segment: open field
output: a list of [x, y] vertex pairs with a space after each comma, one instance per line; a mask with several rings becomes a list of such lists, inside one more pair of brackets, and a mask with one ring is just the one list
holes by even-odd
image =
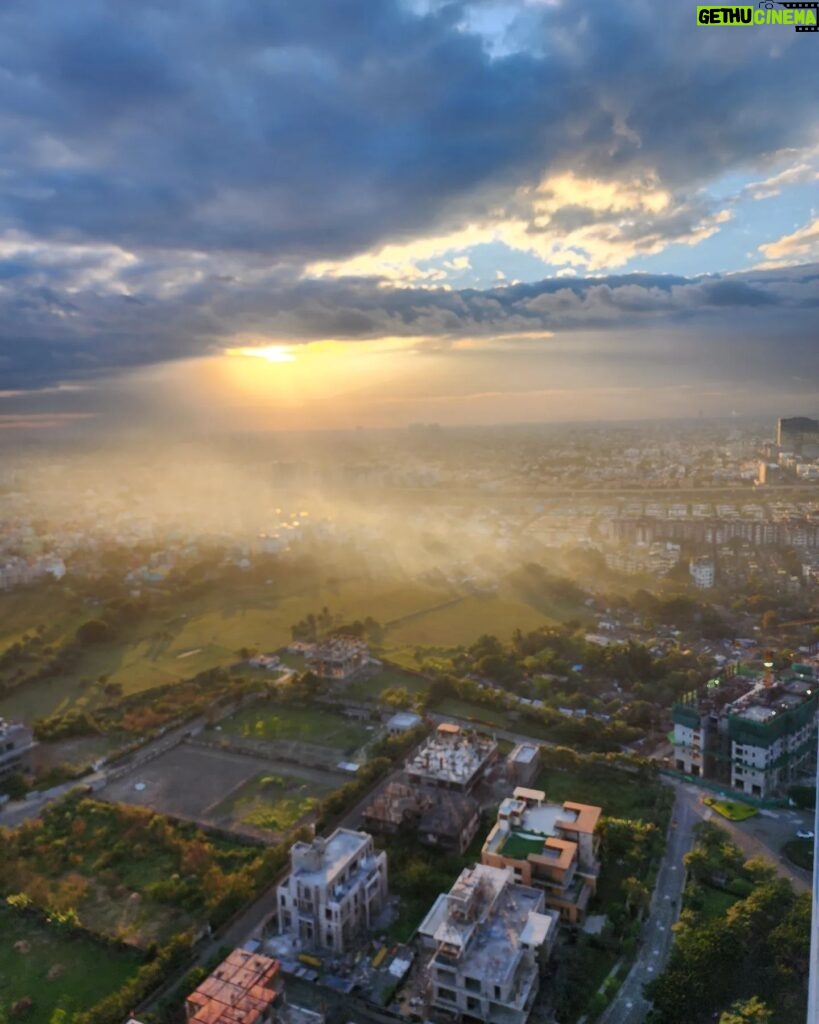
[[259, 758], [224, 750], [183, 744], [107, 786], [98, 794], [99, 798], [146, 808], [174, 816], [212, 824], [226, 829], [244, 824], [278, 833], [286, 830], [308, 811], [307, 800], [327, 794], [349, 781], [349, 777], [340, 773]]
[[[171, 596], [156, 598], [157, 604], [146, 616], [127, 628], [123, 627], [113, 641], [85, 648], [78, 668], [32, 684], [0, 697], [0, 715], [27, 720], [74, 709], [94, 709], [107, 701], [98, 677], [122, 686], [124, 695], [135, 693], [191, 677], [206, 669], [236, 663], [240, 649], [274, 650], [291, 640], [291, 625], [326, 606], [339, 624], [369, 615], [387, 620], [415, 613], [450, 598], [450, 592], [411, 582], [397, 583], [360, 579], [310, 587], [297, 593], [282, 593], [279, 587], [239, 581], [184, 601]], [[78, 625], [100, 613], [95, 607], [85, 606], [67, 591], [48, 592], [44, 605], [35, 592], [24, 590], [0, 597], [0, 608], [7, 616], [0, 616], [0, 652], [38, 625], [50, 621], [54, 624], [43, 635], [44, 641], [53, 645], [71, 639]]]
[[415, 617], [390, 628], [384, 637], [383, 648], [387, 655], [406, 647], [425, 646], [455, 646], [471, 644], [483, 634], [490, 633], [505, 641], [510, 638], [515, 629], [519, 628], [525, 632], [554, 622], [529, 605], [513, 598], [509, 599], [496, 595], [477, 596], [469, 594], [456, 603]]
[[433, 708], [436, 713], [473, 721], [477, 729], [502, 729], [539, 739], [549, 739], [549, 731], [546, 725], [532, 717], [524, 717], [516, 712], [455, 698], [446, 698]]
[[238, 824], [264, 829], [279, 837], [299, 824], [302, 818], [316, 808], [321, 798], [348, 780], [315, 770], [302, 772], [293, 766], [281, 766], [258, 775], [241, 785], [227, 798], [209, 810], [209, 816], [223, 828]]
[[[153, 591], [149, 610], [135, 622], [119, 625], [112, 640], [83, 648], [78, 666], [0, 697], [0, 714], [26, 720], [71, 710], [92, 710], [107, 702], [103, 682], [118, 684], [126, 696], [185, 679], [210, 668], [235, 664], [242, 649], [274, 651], [290, 641], [292, 625], [328, 607], [336, 626], [372, 615], [385, 628], [378, 649], [386, 657], [413, 668], [416, 647], [446, 648], [470, 644], [486, 632], [507, 641], [515, 629], [531, 630], [568, 617], [583, 618], [587, 609], [530, 591], [512, 576], [493, 594], [460, 594], [448, 584], [432, 585], [411, 580], [393, 581], [361, 577], [341, 579], [327, 575], [321, 582], [297, 577], [267, 581], [237, 580], [185, 598]], [[103, 614], [100, 606], [82, 602], [66, 585], [0, 594], [0, 652], [40, 626], [44, 643], [55, 649], [72, 638], [79, 624]], [[368, 695], [379, 693], [380, 682], [372, 681]], [[37, 662], [24, 664], [26, 672], [37, 668]], [[403, 681], [408, 689], [422, 685]]]
[[411, 695], [426, 692], [430, 685], [428, 680], [397, 668], [388, 666], [372, 678], [363, 681], [350, 683], [344, 691], [355, 699], [366, 699], [377, 698], [384, 690], [393, 689], [404, 689]]
[[373, 738], [377, 729], [323, 708], [308, 709], [272, 703], [255, 705], [242, 710], [221, 722], [221, 730], [225, 733], [252, 739], [267, 741], [281, 740], [311, 743], [336, 749], [340, 752], [353, 753]]
[[[0, 908], [0, 1006], [10, 1006], [27, 995], [34, 1000], [33, 1009], [24, 1017], [28, 1024], [49, 1024], [52, 1013], [59, 1005], [69, 1011], [87, 1009], [118, 988], [137, 971], [140, 962], [137, 956], [128, 952], [120, 952], [91, 940], [62, 932], [57, 928], [38, 921], [29, 916]], [[26, 943], [27, 952], [18, 952], [14, 947], [16, 943]]]
[[575, 772], [565, 772], [547, 768], [540, 772], [533, 787], [544, 791], [548, 800], [559, 802], [572, 801], [600, 806], [605, 817], [635, 819], [665, 825], [665, 814], [657, 814], [656, 802], [665, 789], [661, 783], [641, 781], [621, 771], [601, 769], [595, 773]]
[[98, 795], [101, 799], [143, 807], [176, 816], [198, 820], [208, 819], [208, 808], [224, 799], [227, 794], [267, 768], [265, 762], [239, 754], [183, 744], [106, 786]]

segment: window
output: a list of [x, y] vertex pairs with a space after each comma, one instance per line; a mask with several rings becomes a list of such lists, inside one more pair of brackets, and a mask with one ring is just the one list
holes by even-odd
[[467, 990], [475, 992], [481, 992], [481, 983], [480, 979], [467, 976], [464, 979], [464, 986]]
[[456, 994], [454, 990], [439, 986], [437, 992], [439, 999], [451, 1002], [456, 1002]]

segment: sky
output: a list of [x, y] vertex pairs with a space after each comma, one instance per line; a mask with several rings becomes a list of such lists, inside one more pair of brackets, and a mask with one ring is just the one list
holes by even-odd
[[416, 421], [466, 423], [819, 411], [819, 35], [774, 25], [734, 28], [696, 25], [696, 5], [685, 0], [536, 0], [449, 2], [442, 0], [182, 0], [125, 5], [115, 0], [4, 0], [0, 19], [0, 430], [108, 429], [118, 424], [158, 423], [164, 428], [298, 429], [401, 425]]

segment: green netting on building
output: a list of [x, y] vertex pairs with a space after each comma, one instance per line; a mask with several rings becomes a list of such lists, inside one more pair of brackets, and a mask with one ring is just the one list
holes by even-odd
[[778, 712], [775, 717], [764, 723], [754, 722], [736, 715], [729, 716], [729, 735], [734, 742], [762, 747], [769, 747], [780, 738], [798, 731], [812, 721], [816, 715], [817, 695], [815, 694], [807, 701], [798, 707]]
[[700, 714], [696, 708], [688, 705], [679, 704], [675, 704], [672, 710], [672, 719], [674, 723], [693, 728], [699, 728], [700, 722]]

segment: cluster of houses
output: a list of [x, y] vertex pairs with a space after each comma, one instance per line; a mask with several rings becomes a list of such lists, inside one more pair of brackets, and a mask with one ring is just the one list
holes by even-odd
[[[582, 923], [600, 871], [597, 826], [602, 808], [573, 802], [551, 803], [544, 792], [527, 787], [539, 770], [539, 750], [535, 744], [520, 744], [500, 766], [496, 741], [444, 723], [408, 759], [400, 776], [387, 782], [364, 811], [363, 819], [370, 831], [385, 833], [408, 827], [429, 845], [462, 852], [476, 834], [481, 816], [474, 790], [490, 773], [496, 782], [505, 778], [510, 789], [481, 848], [480, 862], [464, 868], [448, 892], [438, 895], [417, 930], [413, 947], [381, 948], [368, 964], [369, 977], [388, 976], [390, 999], [401, 985], [414, 994], [412, 1010], [428, 1019], [485, 1021], [494, 1024], [525, 1024], [533, 1008], [545, 966], [553, 953], [561, 923]], [[293, 1004], [285, 978], [319, 983], [331, 993], [354, 993], [360, 986], [339, 968], [342, 963], [355, 964], [376, 933], [382, 933], [390, 914], [387, 854], [377, 849], [372, 832], [338, 828], [330, 835], [293, 845], [289, 872], [276, 889], [276, 911], [258, 936], [233, 952], [187, 999], [188, 1024], [319, 1024], [322, 1014]]]

